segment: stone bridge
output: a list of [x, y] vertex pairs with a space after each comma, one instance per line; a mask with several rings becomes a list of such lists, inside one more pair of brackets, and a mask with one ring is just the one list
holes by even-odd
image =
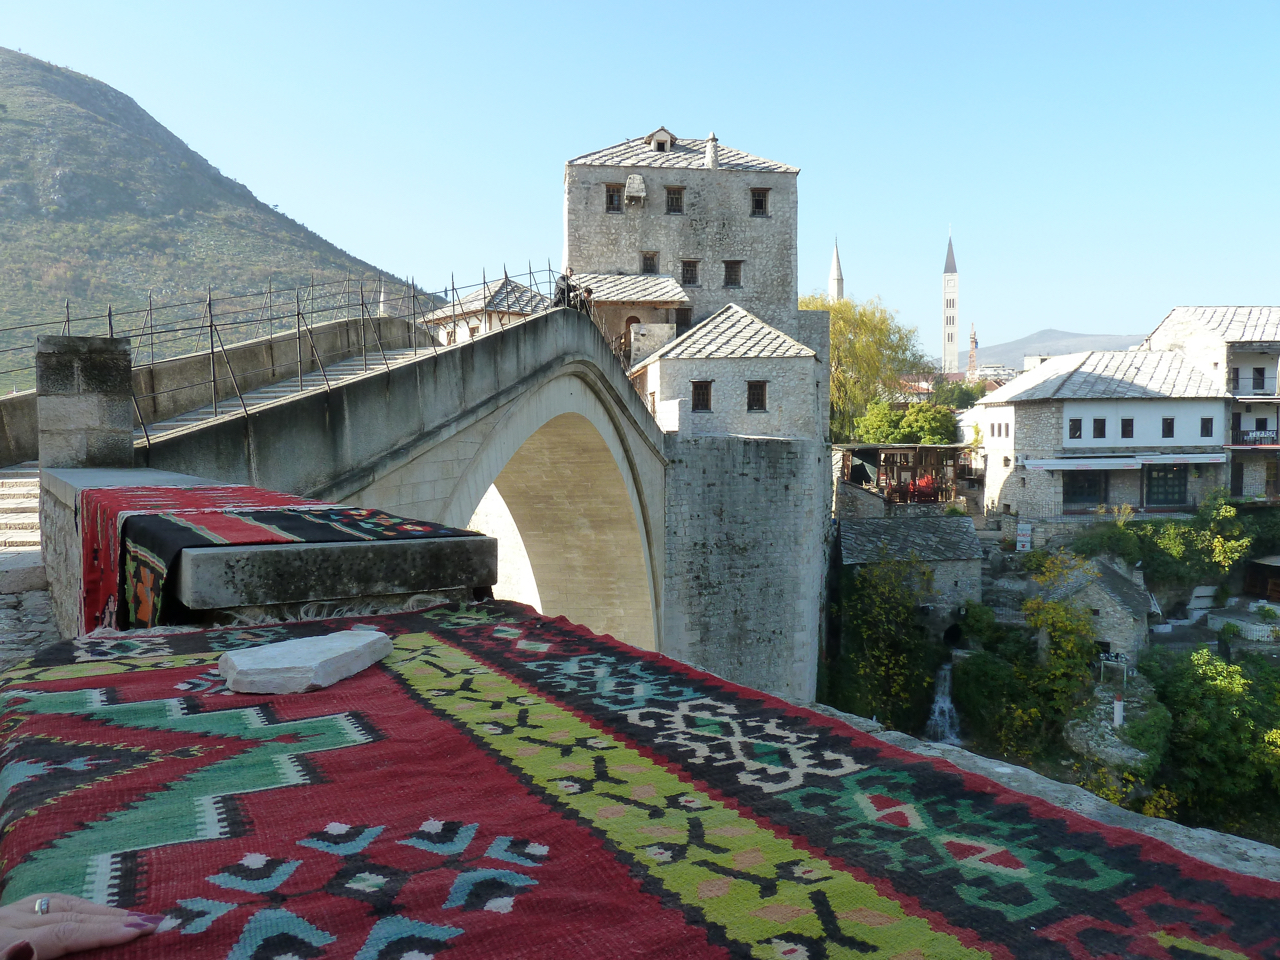
[[[457, 345], [398, 359], [397, 363], [247, 407], [226, 403], [221, 415], [160, 433], [135, 448], [138, 465], [376, 508], [454, 526], [468, 526], [491, 486], [501, 495], [522, 541], [543, 610], [651, 650], [661, 643], [664, 548], [664, 458], [662, 433], [591, 319], [575, 310], [557, 309]], [[500, 537], [500, 562], [519, 546]]]

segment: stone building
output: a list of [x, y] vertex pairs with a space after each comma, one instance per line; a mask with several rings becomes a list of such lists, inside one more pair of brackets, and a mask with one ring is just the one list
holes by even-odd
[[[664, 433], [666, 516], [662, 651], [741, 683], [804, 700], [814, 696], [831, 523], [831, 479], [827, 441], [829, 418], [829, 314], [798, 309], [797, 245], [797, 168], [721, 146], [715, 138], [686, 140], [663, 129], [578, 157], [565, 165], [565, 265], [574, 269], [576, 283], [592, 287], [598, 313]], [[662, 292], [607, 301], [601, 289], [660, 284]]]
[[486, 282], [473, 291], [459, 296], [422, 317], [421, 322], [441, 346], [464, 342], [549, 308], [551, 301], [547, 296], [508, 277]]
[[733, 301], [794, 337], [797, 299], [797, 168], [720, 145], [713, 134], [705, 139], [678, 139], [664, 128], [570, 160], [565, 169], [565, 265], [582, 274], [654, 274], [675, 277], [688, 296], [688, 306], [673, 308], [671, 320], [681, 333]]
[[1146, 589], [1141, 570], [1128, 574], [1105, 562], [1093, 560], [1070, 572], [1044, 592], [1042, 596], [1051, 601], [1069, 601], [1091, 613], [1096, 634], [1096, 642], [1102, 653], [1123, 654], [1133, 663], [1145, 648], [1149, 638], [1148, 617], [1152, 608], [1150, 592]]
[[1223, 444], [1228, 397], [1224, 389], [1179, 352], [1139, 350], [1092, 352], [1055, 357], [977, 401], [974, 414], [982, 439], [981, 456], [985, 464], [985, 506], [988, 511], [1037, 518], [1093, 512], [1101, 505], [1127, 504], [1136, 510], [1192, 510], [1210, 491], [1225, 485]]
[[1280, 393], [1277, 389], [1277, 364], [1280, 360], [1280, 307], [1256, 306], [1184, 307], [1175, 307], [1143, 344], [1152, 350], [1180, 350], [1211, 380], [1230, 394], [1229, 425], [1223, 440], [1229, 457], [1229, 488], [1232, 496], [1273, 499], [1280, 497], [1277, 464], [1280, 454]]
[[822, 375], [815, 351], [768, 325], [739, 306], [732, 303], [678, 338], [664, 345], [632, 369], [630, 376], [642, 395], [646, 395], [662, 429], [682, 435], [730, 434], [758, 437], [819, 438], [821, 428], [818, 385]]
[[927, 517], [842, 520], [840, 526], [841, 559], [845, 568], [855, 568], [891, 560], [909, 560], [919, 564], [925, 573], [915, 587], [928, 602], [941, 608], [937, 611], [944, 620], [952, 618], [964, 603], [982, 600], [982, 550], [972, 519], [968, 517]]

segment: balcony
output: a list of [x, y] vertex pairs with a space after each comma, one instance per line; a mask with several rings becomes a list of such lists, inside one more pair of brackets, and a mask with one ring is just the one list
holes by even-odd
[[1233, 430], [1231, 432], [1231, 446], [1278, 446], [1277, 430]]
[[1273, 376], [1251, 374], [1243, 369], [1239, 375], [1229, 375], [1227, 379], [1227, 389], [1235, 397], [1249, 397], [1260, 396], [1273, 397], [1277, 395], [1277, 378]]

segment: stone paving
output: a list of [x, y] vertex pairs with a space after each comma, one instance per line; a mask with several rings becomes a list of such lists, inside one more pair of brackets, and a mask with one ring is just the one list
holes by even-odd
[[58, 642], [61, 638], [53, 621], [48, 590], [34, 590], [16, 594], [0, 594], [0, 671], [4, 671], [49, 645]]

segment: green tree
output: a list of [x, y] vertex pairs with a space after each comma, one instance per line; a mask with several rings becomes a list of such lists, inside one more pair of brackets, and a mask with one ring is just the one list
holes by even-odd
[[862, 716], [873, 717], [891, 729], [916, 730], [923, 726], [928, 714], [933, 672], [937, 667], [938, 653], [926, 643], [926, 632], [917, 619], [918, 588], [927, 578], [927, 571], [916, 562], [888, 560], [844, 572], [841, 588], [841, 654], [829, 667], [828, 698], [833, 707]]
[[917, 403], [909, 406], [903, 416], [899, 431], [902, 438], [896, 442], [908, 443], [945, 444], [957, 442], [958, 432], [958, 423], [955, 415], [951, 410], [928, 403]]
[[887, 401], [876, 401], [867, 405], [865, 414], [854, 421], [854, 434], [859, 440], [869, 443], [897, 443], [900, 435], [904, 412], [893, 410]]
[[958, 411], [970, 408], [986, 393], [985, 383], [969, 384], [959, 381], [950, 381], [940, 377], [934, 381], [934, 389], [931, 402], [936, 405]]
[[932, 364], [919, 345], [916, 330], [899, 324], [894, 313], [875, 298], [860, 302], [846, 299], [832, 301], [825, 293], [800, 298], [799, 309], [829, 311], [831, 316], [831, 427], [834, 440], [845, 441], [853, 436], [855, 419], [863, 415], [868, 405], [880, 399], [901, 396], [903, 379], [933, 379]]

